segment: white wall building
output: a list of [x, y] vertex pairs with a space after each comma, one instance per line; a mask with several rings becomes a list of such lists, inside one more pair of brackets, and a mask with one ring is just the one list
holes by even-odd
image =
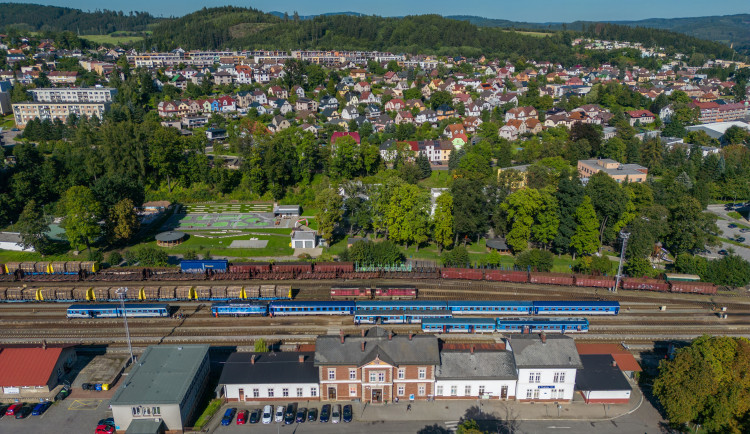
[[516, 399], [520, 401], [547, 401], [554, 402], [569, 401], [573, 399], [574, 394], [577, 370], [583, 367], [573, 339], [562, 335], [553, 335], [547, 336], [543, 335], [521, 335], [508, 340], [508, 348], [513, 352], [518, 376]]
[[443, 350], [441, 354], [441, 364], [436, 367], [435, 399], [492, 399], [511, 400], [516, 397], [516, 370], [513, 355], [510, 351], [500, 351], [496, 350], [484, 351], [465, 350], [457, 351], [451, 351]]
[[318, 368], [314, 366], [314, 352], [273, 352], [259, 353], [241, 352], [231, 354], [224, 366], [219, 383], [225, 398], [229, 401], [239, 401], [276, 400], [283, 401], [306, 400], [319, 400], [319, 379]]

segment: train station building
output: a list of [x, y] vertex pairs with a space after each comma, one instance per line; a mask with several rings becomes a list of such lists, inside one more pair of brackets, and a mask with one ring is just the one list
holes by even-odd
[[[137, 427], [139, 432], [146, 428], [151, 432], [173, 431], [181, 433], [194, 417], [196, 408], [207, 385], [209, 373], [208, 345], [162, 345], [148, 347], [124, 379], [110, 401], [117, 432], [132, 432]], [[136, 426], [131, 430], [131, 424]]]

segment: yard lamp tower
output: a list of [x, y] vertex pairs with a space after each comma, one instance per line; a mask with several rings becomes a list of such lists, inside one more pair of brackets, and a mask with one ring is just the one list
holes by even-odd
[[122, 313], [124, 320], [125, 329], [127, 342], [130, 355], [130, 364], [134, 363], [134, 359], [129, 330], [124, 302], [128, 289], [127, 287], [121, 287], [116, 290], [116, 294], [119, 296]]
[[614, 292], [616, 292], [620, 281], [622, 277], [622, 273], [625, 251], [627, 243], [630, 233], [623, 229], [619, 232], [619, 235], [622, 240], [621, 252], [620, 257], [616, 279], [616, 282], [614, 288]]

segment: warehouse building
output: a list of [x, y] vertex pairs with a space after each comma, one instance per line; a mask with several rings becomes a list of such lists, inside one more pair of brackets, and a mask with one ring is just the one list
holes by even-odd
[[145, 427], [156, 433], [162, 429], [181, 432], [193, 418], [198, 404], [208, 382], [209, 368], [208, 345], [160, 345], [162, 346], [149, 346], [127, 376], [110, 401], [116, 428], [120, 432], [133, 432], [129, 428], [134, 421], [140, 433]]

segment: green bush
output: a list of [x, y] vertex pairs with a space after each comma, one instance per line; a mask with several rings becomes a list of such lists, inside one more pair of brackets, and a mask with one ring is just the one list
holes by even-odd
[[198, 259], [198, 255], [196, 251], [191, 249], [192, 250], [188, 250], [183, 254], [183, 258], [186, 260], [194, 260]]
[[379, 242], [374, 242], [367, 240], [361, 240], [354, 243], [351, 247], [346, 249], [340, 256], [341, 261], [354, 262], [361, 265], [393, 265], [402, 264], [406, 258], [400, 248], [392, 242], [387, 240]]
[[117, 266], [121, 263], [123, 259], [122, 255], [118, 252], [117, 251], [113, 251], [108, 255], [107, 262], [111, 267]]
[[516, 267], [523, 269], [530, 269], [533, 271], [548, 272], [552, 269], [553, 263], [553, 256], [552, 252], [538, 249], [531, 249], [522, 252], [517, 255], [514, 263]]
[[92, 261], [100, 263], [103, 262], [104, 258], [103, 253], [99, 250], [90, 249], [88, 253], [87, 258], [88, 261]]
[[469, 255], [466, 247], [462, 245], [458, 245], [449, 251], [445, 251], [442, 255], [442, 259], [444, 266], [448, 267], [452, 267], [461, 268], [469, 266]]

